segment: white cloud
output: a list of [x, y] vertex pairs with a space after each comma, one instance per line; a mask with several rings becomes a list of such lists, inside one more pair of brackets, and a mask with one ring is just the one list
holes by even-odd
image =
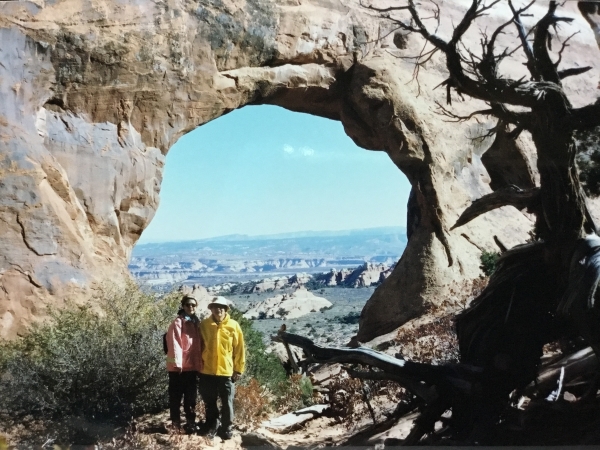
[[300, 150], [303, 156], [309, 157], [314, 155], [315, 151], [311, 148], [307, 147], [302, 147]]
[[315, 150], [311, 148], [306, 146], [298, 148], [296, 148], [286, 143], [283, 147], [283, 151], [288, 155], [294, 156], [295, 158], [302, 157], [307, 157], [307, 158], [315, 156], [316, 154]]

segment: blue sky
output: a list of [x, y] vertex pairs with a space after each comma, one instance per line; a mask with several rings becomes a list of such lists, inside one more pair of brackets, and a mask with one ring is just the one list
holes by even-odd
[[406, 226], [406, 204], [410, 188], [409, 182], [384, 152], [367, 151], [356, 146], [344, 132], [341, 123], [311, 115], [291, 112], [275, 106], [247, 106], [206, 124], [182, 137], [170, 150], [167, 156], [158, 212], [140, 239], [139, 243], [190, 240], [232, 234], [260, 235], [302, 231], [340, 230], [388, 226]]

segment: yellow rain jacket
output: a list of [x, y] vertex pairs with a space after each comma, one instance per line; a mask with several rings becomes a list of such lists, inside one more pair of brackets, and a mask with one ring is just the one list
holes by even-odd
[[240, 325], [227, 314], [224, 320], [217, 324], [211, 316], [201, 321], [199, 326], [203, 344], [202, 354], [203, 366], [201, 373], [207, 375], [230, 376], [235, 372], [243, 373], [245, 369], [245, 347], [243, 335]]

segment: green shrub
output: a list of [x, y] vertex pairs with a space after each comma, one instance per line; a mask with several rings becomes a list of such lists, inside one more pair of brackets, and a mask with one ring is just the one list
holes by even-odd
[[344, 316], [336, 316], [333, 320], [343, 324], [358, 324], [360, 320], [360, 313], [352, 311], [350, 312]]
[[309, 406], [313, 405], [313, 387], [309, 378], [305, 376], [296, 374], [280, 382], [276, 387], [274, 392], [276, 396], [274, 403], [276, 410], [280, 413], [297, 410]]
[[484, 250], [481, 255], [480, 258], [481, 263], [480, 267], [483, 271], [486, 276], [491, 276], [496, 269], [498, 259], [500, 254], [496, 252], [492, 252]]
[[3, 344], [3, 356], [0, 368], [0, 384], [1, 412], [14, 419], [28, 415], [36, 418], [57, 420], [67, 417], [77, 417], [123, 423], [135, 415], [158, 410], [166, 407], [167, 376], [161, 338], [177, 310], [178, 296], [168, 295], [160, 299], [142, 292], [132, 283], [124, 287], [104, 286], [96, 300], [97, 307], [68, 304], [67, 308], [50, 312], [51, 320], [36, 327], [22, 339], [16, 342]]
[[286, 373], [278, 357], [272, 353], [267, 353], [262, 333], [254, 329], [252, 325], [252, 321], [244, 317], [240, 311], [236, 309], [231, 309], [230, 316], [239, 323], [243, 333], [246, 349], [246, 370], [240, 382], [242, 384], [246, 384], [254, 377], [260, 385], [264, 386], [273, 392], [278, 384], [286, 379]]
[[230, 314], [241, 326], [246, 346], [246, 370], [239, 382], [242, 386], [249, 386], [253, 379], [257, 380], [259, 385], [267, 389], [273, 397], [271, 406], [281, 413], [301, 408], [312, 404], [313, 392], [313, 387], [310, 381], [306, 376], [294, 375], [287, 377], [284, 367], [278, 357], [273, 353], [267, 353], [267, 348], [263, 340], [263, 335], [252, 327], [252, 321], [243, 317], [242, 313], [235, 309], [231, 309]]

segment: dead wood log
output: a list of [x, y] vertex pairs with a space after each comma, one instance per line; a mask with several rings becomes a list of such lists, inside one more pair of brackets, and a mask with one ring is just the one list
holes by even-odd
[[462, 391], [466, 394], [472, 389], [472, 384], [478, 381], [482, 372], [479, 367], [461, 364], [452, 364], [441, 366], [436, 366], [408, 361], [398, 358], [364, 347], [356, 348], [340, 348], [322, 347], [305, 337], [280, 331], [277, 336], [280, 340], [292, 345], [300, 347], [304, 350], [308, 363], [337, 363], [360, 364], [382, 370], [377, 376], [372, 372], [352, 372], [358, 377], [374, 379], [385, 379], [394, 380], [426, 402], [430, 402], [436, 399], [432, 394], [431, 388], [447, 392]]
[[524, 394], [530, 396], [537, 391], [541, 391], [548, 390], [554, 387], [562, 369], [565, 371], [564, 382], [565, 385], [576, 378], [584, 376], [593, 376], [598, 370], [600, 366], [598, 359], [591, 347], [587, 347], [572, 354], [568, 355], [553, 363], [543, 368], [538, 375], [536, 383], [532, 383], [525, 389]]
[[505, 206], [513, 206], [520, 210], [526, 208], [533, 209], [536, 202], [539, 196], [540, 188], [536, 188], [525, 190], [521, 189], [517, 186], [511, 185], [484, 196], [476, 200], [467, 208], [463, 212], [451, 229], [452, 230], [466, 224], [481, 215], [495, 209]]

